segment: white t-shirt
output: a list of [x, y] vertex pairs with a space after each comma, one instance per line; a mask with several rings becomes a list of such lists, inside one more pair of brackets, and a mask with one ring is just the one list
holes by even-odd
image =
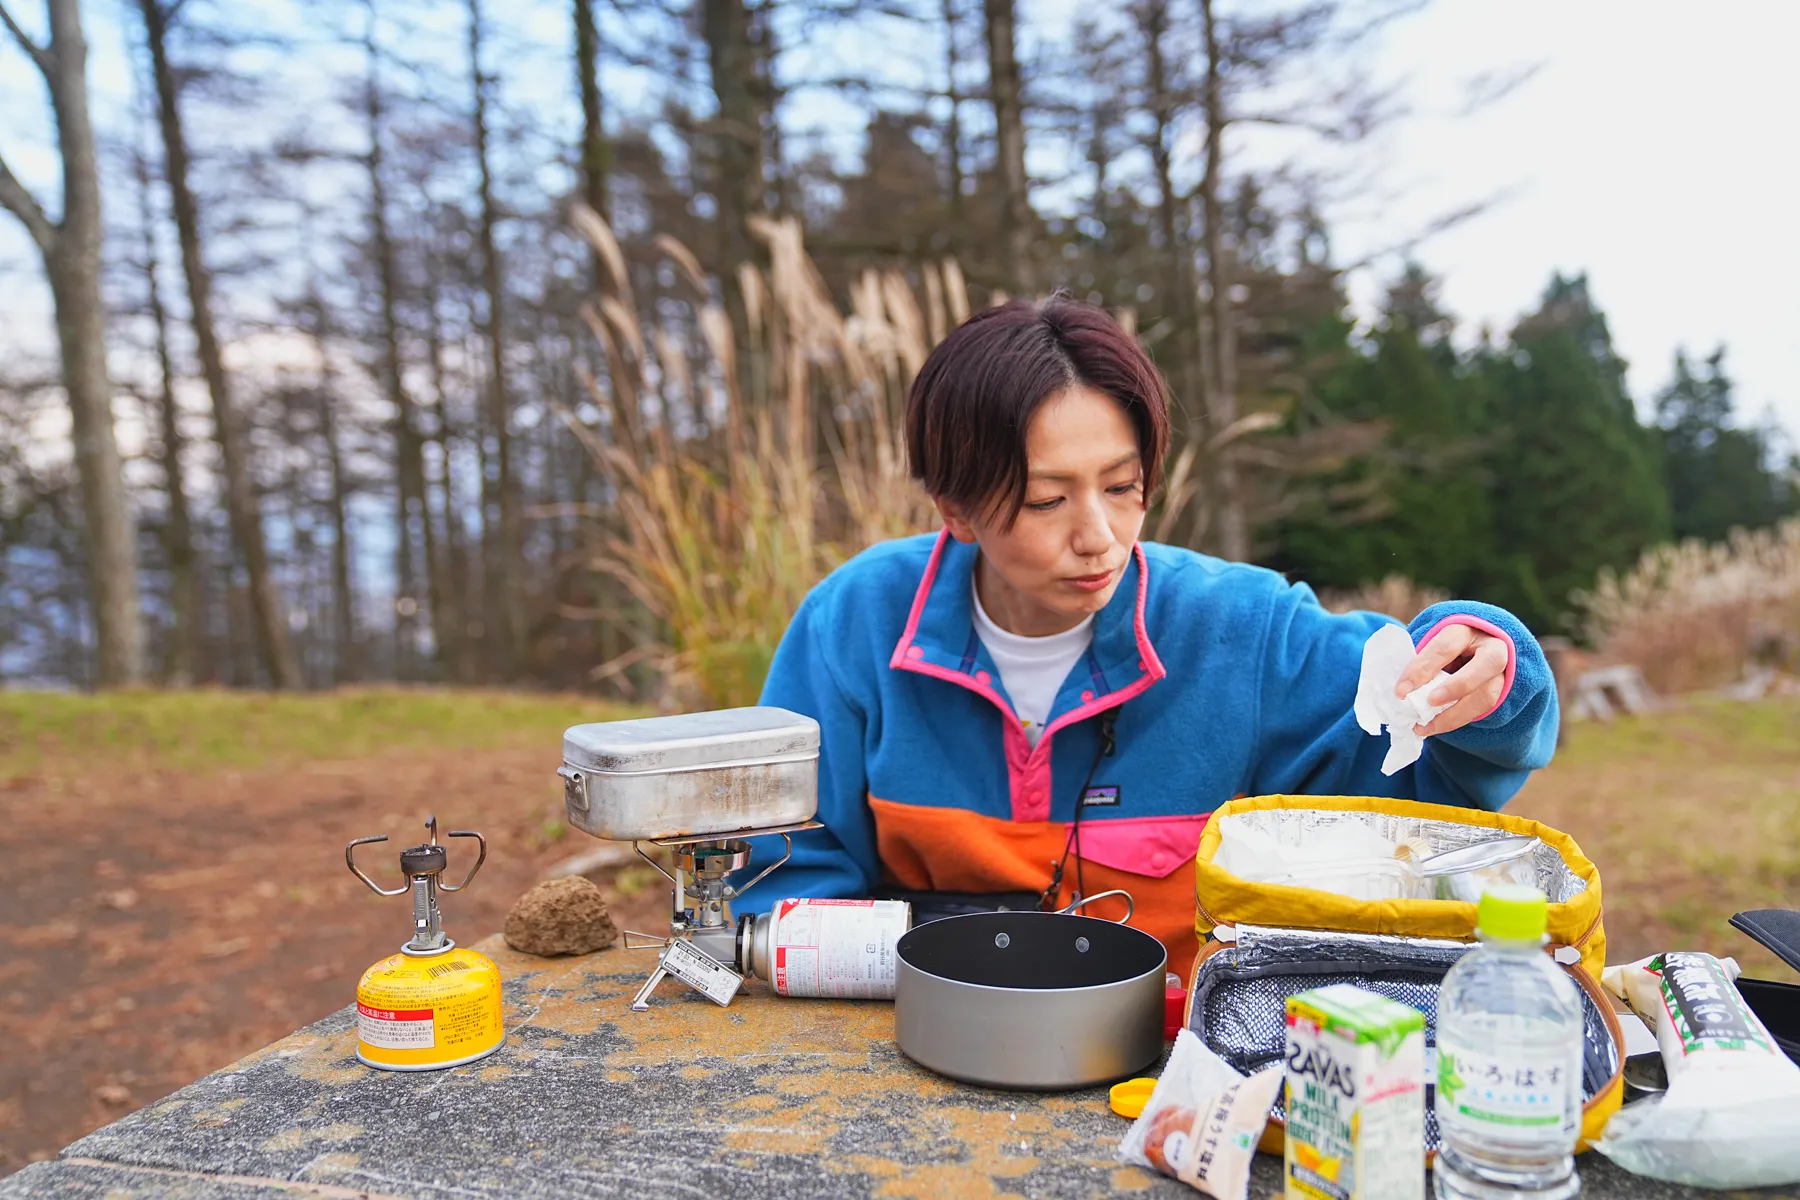
[[1030, 743], [1035, 747], [1047, 722], [1057, 694], [1069, 671], [1087, 650], [1092, 640], [1093, 614], [1068, 631], [1046, 636], [1022, 636], [1002, 629], [985, 613], [976, 590], [972, 588], [976, 632], [992, 657]]

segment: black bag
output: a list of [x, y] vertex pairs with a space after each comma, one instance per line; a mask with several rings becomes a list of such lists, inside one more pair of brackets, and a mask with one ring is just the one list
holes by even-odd
[[[1740, 977], [1736, 985], [1745, 1002], [1763, 1023], [1789, 1058], [1800, 1064], [1800, 985]], [[1765, 909], [1740, 912], [1731, 918], [1732, 925], [1775, 953], [1796, 970], [1800, 970], [1800, 910]]]

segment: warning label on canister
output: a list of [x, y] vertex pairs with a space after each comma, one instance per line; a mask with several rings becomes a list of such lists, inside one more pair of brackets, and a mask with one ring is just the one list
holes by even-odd
[[359, 1041], [371, 1046], [390, 1049], [429, 1049], [435, 1045], [435, 1029], [434, 1012], [431, 1008], [402, 1010], [380, 1009], [357, 1003]]
[[866, 999], [888, 999], [894, 996], [896, 980], [896, 944], [909, 925], [909, 905], [900, 901], [787, 899], [776, 905], [771, 939], [775, 992], [785, 996]]

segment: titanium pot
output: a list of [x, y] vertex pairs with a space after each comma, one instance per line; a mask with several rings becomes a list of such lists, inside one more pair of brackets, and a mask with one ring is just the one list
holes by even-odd
[[[1116, 890], [1097, 894], [1057, 912], [1020, 911], [965, 914], [920, 924], [898, 939], [895, 1006], [896, 1040], [901, 1051], [918, 1064], [941, 1075], [982, 1086], [1030, 1090], [1075, 1089], [1129, 1077], [1157, 1061], [1163, 1049], [1166, 950], [1156, 938], [1124, 923], [1131, 916], [1130, 894]], [[1128, 907], [1124, 920], [1116, 922], [1074, 914], [1073, 910], [1112, 894], [1125, 896]]]

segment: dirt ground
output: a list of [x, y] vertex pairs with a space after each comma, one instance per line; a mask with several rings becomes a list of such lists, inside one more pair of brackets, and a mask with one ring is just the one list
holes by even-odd
[[[480, 828], [490, 840], [489, 860], [467, 894], [445, 899], [446, 924], [452, 935], [469, 941], [497, 930], [513, 900], [558, 862], [599, 844], [563, 829], [555, 752], [534, 742], [509, 749], [388, 751], [350, 761], [273, 769], [104, 772], [66, 763], [0, 781], [0, 1124], [0, 1176], [54, 1153], [69, 1141], [352, 1001], [361, 969], [396, 949], [410, 931], [405, 901], [374, 897], [345, 870], [341, 849], [354, 835], [389, 833], [371, 860], [392, 873], [394, 848], [420, 839], [424, 814], [435, 810], [444, 828]], [[1571, 831], [1603, 871], [1611, 961], [1622, 962], [1660, 949], [1689, 948], [1738, 955], [1749, 973], [1792, 980], [1796, 976], [1729, 928], [1724, 919], [1739, 908], [1800, 905], [1800, 704], [1680, 712], [1606, 728], [1579, 726], [1567, 750], [1508, 808]], [[664, 929], [668, 893], [647, 865], [600, 876], [621, 928]], [[464, 844], [451, 844], [453, 873]]]
[[[0, 1176], [53, 1154], [72, 1139], [353, 1001], [358, 975], [410, 936], [410, 910], [404, 898], [377, 898], [345, 870], [342, 847], [351, 837], [387, 832], [389, 844], [362, 848], [357, 861], [389, 885], [399, 880], [394, 847], [423, 840], [423, 816], [434, 809], [443, 828], [475, 828], [489, 839], [489, 858], [466, 894], [445, 897], [446, 928], [468, 942], [498, 930], [512, 901], [557, 863], [601, 843], [561, 828], [561, 785], [541, 747], [458, 756], [414, 751], [295, 770], [0, 781], [0, 1045]], [[600, 877], [621, 928], [666, 929], [667, 889], [647, 865], [611, 870]], [[453, 874], [467, 845], [461, 838], [449, 844]]]

